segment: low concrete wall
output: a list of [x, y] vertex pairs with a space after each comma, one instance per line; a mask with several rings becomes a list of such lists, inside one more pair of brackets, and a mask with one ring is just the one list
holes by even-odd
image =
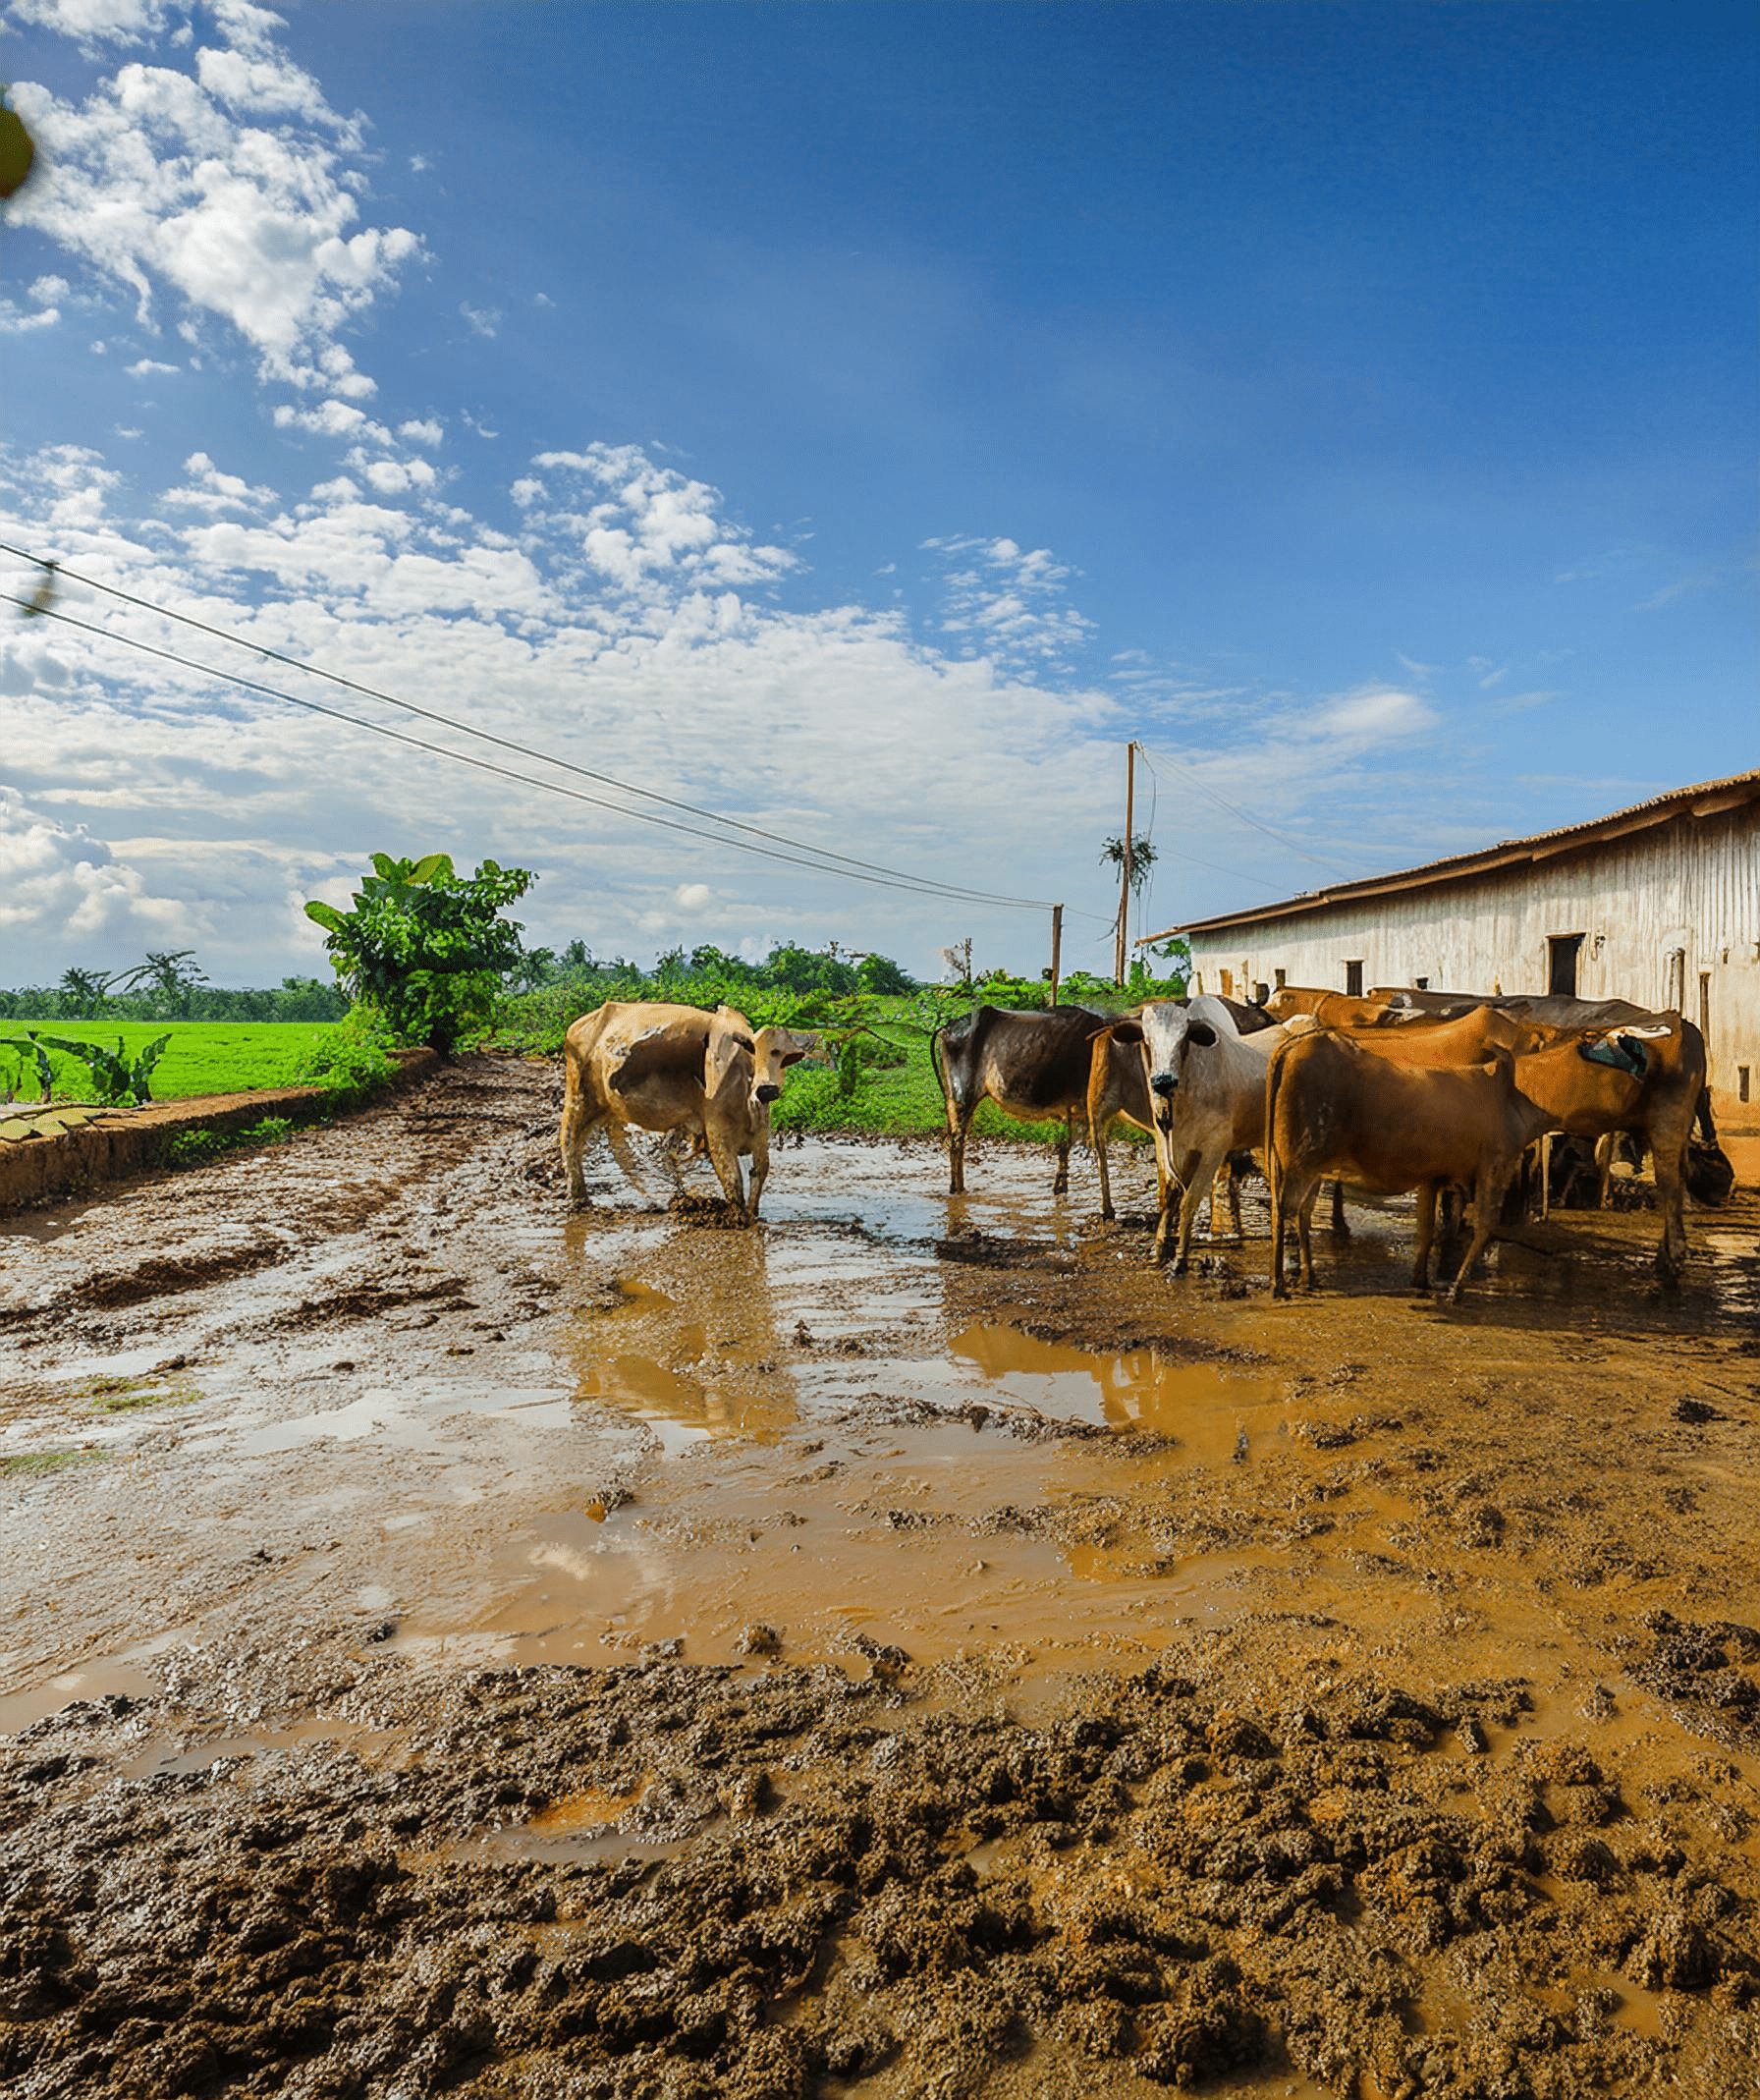
[[[90, 1123], [54, 1134], [13, 1138], [0, 1144], [0, 1212], [39, 1204], [158, 1166], [170, 1139], [181, 1133], [204, 1129], [231, 1134], [269, 1117], [285, 1117], [296, 1123], [311, 1122], [336, 1111], [335, 1096], [319, 1086], [306, 1086], [185, 1098], [132, 1109], [100, 1111]], [[392, 1084], [401, 1087], [436, 1069], [440, 1060], [432, 1049], [420, 1048], [393, 1053], [400, 1068]]]

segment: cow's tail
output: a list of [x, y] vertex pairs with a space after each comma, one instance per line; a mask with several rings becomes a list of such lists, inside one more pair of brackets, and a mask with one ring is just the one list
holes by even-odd
[[948, 1089], [944, 1066], [940, 1053], [940, 1039], [948, 1024], [944, 1022], [936, 1024], [930, 1032], [928, 1047], [930, 1063], [944, 1101], [944, 1108], [948, 1098]]
[[1708, 1145], [1717, 1146], [1719, 1142], [1714, 1123], [1710, 1090], [1708, 1085], [1703, 1085], [1699, 1091], [1695, 1111], [1695, 1119], [1703, 1140]]
[[1264, 1161], [1274, 1219], [1281, 1220], [1281, 1192], [1283, 1185], [1283, 1170], [1276, 1144], [1276, 1114], [1285, 1066], [1292, 1051], [1311, 1031], [1302, 1031], [1286, 1035], [1285, 1039], [1274, 1046], [1267, 1063], [1265, 1090]]
[[1114, 1030], [1109, 1026], [1099, 1030], [1092, 1036], [1090, 1046], [1090, 1067], [1086, 1100], [1086, 1106], [1090, 1150], [1099, 1151], [1098, 1139], [1109, 1120], [1105, 1112], [1107, 1091], [1110, 1079], [1110, 1054]]

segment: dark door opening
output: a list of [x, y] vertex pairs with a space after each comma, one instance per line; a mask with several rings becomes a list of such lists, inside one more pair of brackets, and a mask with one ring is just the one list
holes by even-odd
[[1348, 996], [1360, 997], [1363, 991], [1363, 971], [1364, 966], [1362, 960], [1351, 960], [1345, 963], [1346, 979], [1345, 990]]
[[1574, 997], [1577, 993], [1577, 977], [1579, 957], [1584, 938], [1582, 933], [1549, 937], [1549, 995]]

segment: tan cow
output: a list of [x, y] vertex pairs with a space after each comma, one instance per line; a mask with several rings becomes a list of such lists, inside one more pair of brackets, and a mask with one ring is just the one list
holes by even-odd
[[1280, 1022], [1306, 1015], [1332, 1027], [1395, 1026], [1407, 1024], [1415, 1018], [1412, 1010], [1395, 1006], [1380, 995], [1364, 997], [1320, 988], [1302, 987], [1280, 987], [1266, 1000], [1263, 1010]]
[[[1474, 1206], [1474, 1235], [1449, 1294], [1452, 1302], [1492, 1235], [1506, 1194], [1525, 1147], [1554, 1124], [1549, 1113], [1515, 1087], [1514, 1059], [1504, 1046], [1493, 1047], [1487, 1064], [1435, 1070], [1376, 1055], [1354, 1037], [1313, 1025], [1292, 1035], [1273, 1052], [1267, 1073], [1266, 1146], [1272, 1200], [1272, 1291], [1286, 1297], [1284, 1254], [1285, 1220], [1295, 1217], [1302, 1284], [1314, 1285], [1308, 1221], [1321, 1179], [1335, 1177], [1383, 1194], [1418, 1192], [1418, 1240], [1413, 1272], [1414, 1289], [1427, 1289], [1439, 1192], [1450, 1186], [1465, 1188]], [[1568, 1046], [1538, 1057], [1576, 1057]]]
[[[559, 1138], [571, 1203], [583, 1208], [587, 1200], [580, 1159], [587, 1136], [601, 1125], [627, 1178], [641, 1186], [626, 1135], [629, 1126], [701, 1139], [731, 1206], [754, 1218], [768, 1171], [771, 1104], [781, 1095], [784, 1071], [817, 1049], [817, 1038], [778, 1027], [755, 1029], [743, 1016], [725, 1006], [714, 1011], [653, 1002], [612, 1002], [576, 1021], [565, 1040], [565, 1098]], [[741, 1162], [745, 1155], [753, 1161], [748, 1196]]]

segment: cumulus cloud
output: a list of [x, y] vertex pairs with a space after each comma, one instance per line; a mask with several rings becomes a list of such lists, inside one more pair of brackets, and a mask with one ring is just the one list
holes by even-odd
[[0, 785], [0, 932], [10, 952], [21, 953], [27, 943], [51, 938], [71, 963], [83, 951], [115, 953], [118, 940], [145, 944], [182, 931], [184, 916], [174, 901], [153, 894], [138, 871], [120, 862], [110, 848], [82, 825], [69, 825], [28, 801], [17, 790]]
[[[280, 18], [244, 0], [222, 0], [209, 11], [218, 40], [195, 45], [188, 69], [127, 60], [82, 101], [66, 99], [40, 83], [18, 82], [13, 96], [43, 149], [40, 175], [14, 199], [13, 218], [45, 233], [133, 299], [138, 323], [152, 326], [163, 304], [182, 328], [217, 319], [249, 344], [265, 376], [305, 388], [360, 396], [374, 389], [339, 338], [342, 330], [391, 288], [421, 246], [408, 228], [360, 225], [365, 157], [362, 121], [331, 109], [317, 83], [278, 48]], [[170, 9], [119, 0], [70, 0], [62, 7], [23, 0], [27, 20], [67, 31], [88, 48], [134, 41], [164, 29]]]

